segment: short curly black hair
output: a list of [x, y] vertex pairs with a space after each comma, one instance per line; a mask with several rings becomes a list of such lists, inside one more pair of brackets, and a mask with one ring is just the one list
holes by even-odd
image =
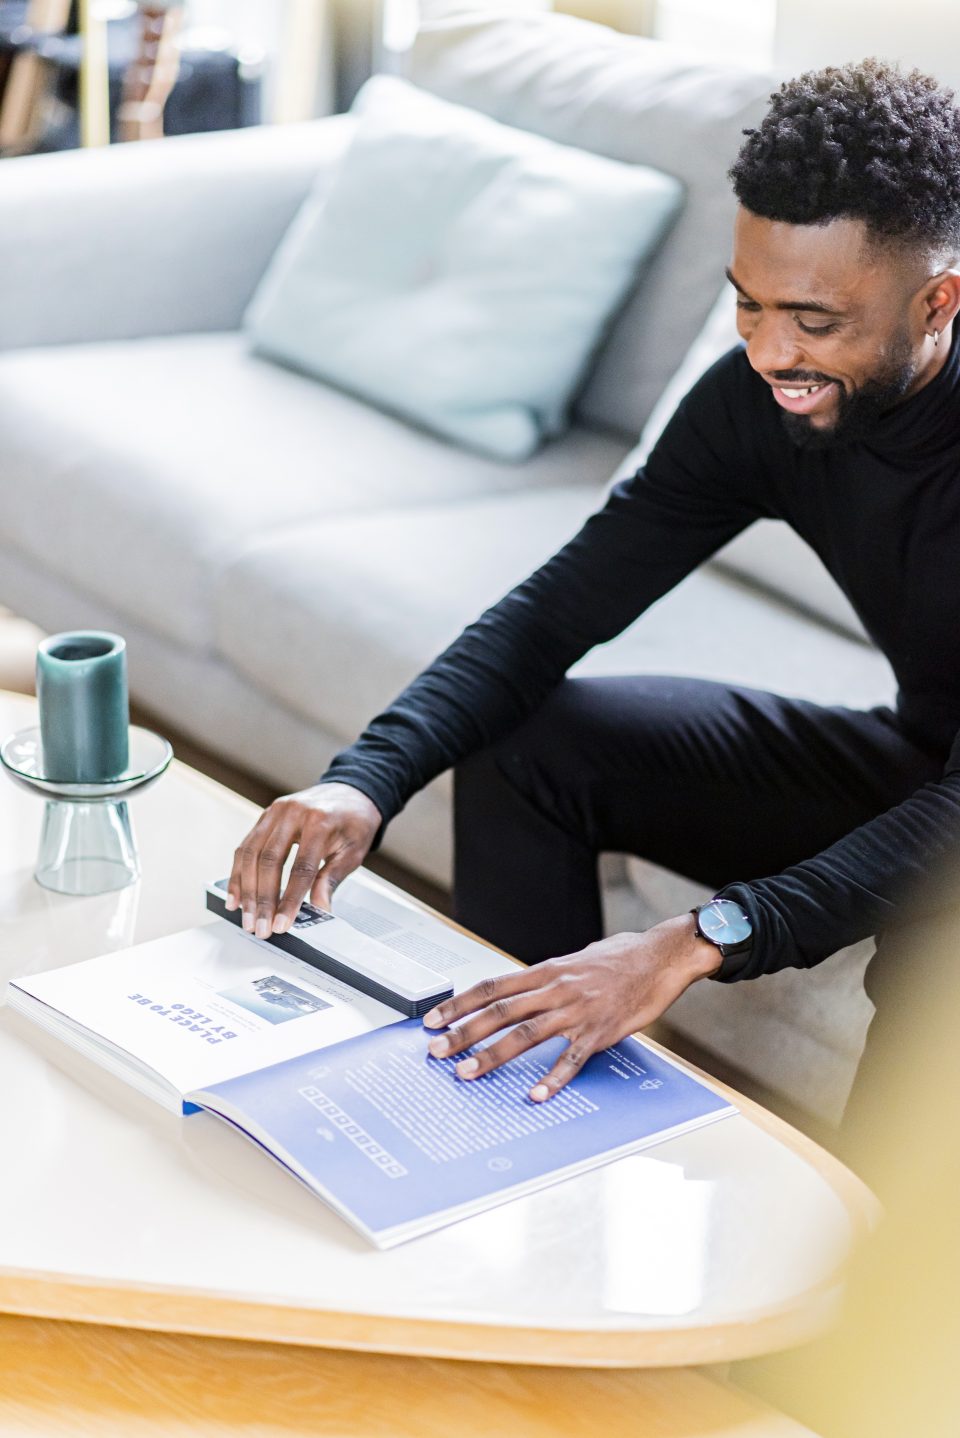
[[960, 114], [953, 92], [916, 69], [907, 73], [875, 58], [804, 74], [775, 91], [759, 128], [745, 131], [746, 139], [729, 173], [738, 201], [763, 218], [794, 224], [821, 224], [837, 218], [862, 219], [875, 239], [923, 245], [945, 259], [960, 256]]

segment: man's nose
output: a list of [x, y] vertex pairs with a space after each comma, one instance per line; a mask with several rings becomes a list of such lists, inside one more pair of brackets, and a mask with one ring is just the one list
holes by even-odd
[[754, 325], [746, 341], [747, 356], [750, 364], [759, 373], [767, 375], [804, 368], [805, 355], [795, 327], [788, 320], [785, 324], [778, 315], [760, 317]]

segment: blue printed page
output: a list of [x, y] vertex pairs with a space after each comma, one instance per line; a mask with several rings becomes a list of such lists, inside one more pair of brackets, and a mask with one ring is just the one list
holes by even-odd
[[724, 1099], [662, 1056], [631, 1037], [590, 1060], [578, 1077], [545, 1104], [535, 1104], [527, 1096], [534, 1084], [551, 1068], [565, 1040], [549, 1040], [497, 1071], [468, 1082], [456, 1077], [454, 1059], [436, 1060], [426, 1050], [431, 1036], [415, 1018], [190, 1094], [193, 1101], [230, 1120], [267, 1149], [371, 1239], [384, 1247], [545, 1184], [735, 1111]]

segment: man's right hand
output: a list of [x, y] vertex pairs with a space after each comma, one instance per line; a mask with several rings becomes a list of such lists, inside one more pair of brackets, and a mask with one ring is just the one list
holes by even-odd
[[[288, 930], [307, 894], [317, 906], [330, 910], [334, 888], [364, 860], [383, 820], [379, 810], [365, 794], [349, 785], [330, 781], [280, 798], [269, 805], [235, 851], [226, 904], [227, 910], [241, 909], [243, 927], [261, 938]], [[295, 844], [298, 849], [281, 898], [280, 889], [283, 866]]]

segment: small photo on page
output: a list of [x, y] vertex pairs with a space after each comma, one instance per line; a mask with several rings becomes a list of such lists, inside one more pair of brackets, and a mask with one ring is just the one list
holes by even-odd
[[328, 1002], [302, 989], [285, 979], [275, 975], [266, 975], [248, 982], [240, 986], [219, 992], [219, 996], [238, 1005], [273, 1024], [283, 1023], [295, 1018], [316, 1013], [331, 1006]]

